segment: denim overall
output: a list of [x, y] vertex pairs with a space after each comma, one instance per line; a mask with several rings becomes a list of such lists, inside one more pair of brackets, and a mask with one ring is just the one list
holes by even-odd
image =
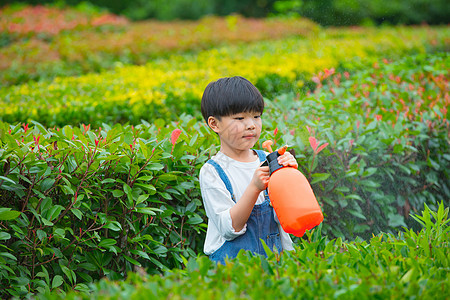
[[[269, 197], [266, 189], [265, 194], [265, 201], [262, 203], [254, 206], [247, 222], [247, 229], [244, 234], [230, 241], [226, 241], [221, 247], [208, 257], [213, 261], [225, 264], [225, 257], [231, 258], [235, 258], [241, 249], [248, 250], [254, 253], [267, 256], [260, 240], [261, 239], [265, 242], [270, 249], [277, 248], [278, 252], [282, 251], [281, 241], [278, 226], [274, 219], [274, 211], [270, 203]], [[210, 159], [206, 162], [214, 166], [227, 189], [230, 193], [233, 201], [236, 202], [230, 181], [224, 171], [218, 163]], [[266, 156], [263, 150], [254, 150], [262, 163], [264, 161]]]

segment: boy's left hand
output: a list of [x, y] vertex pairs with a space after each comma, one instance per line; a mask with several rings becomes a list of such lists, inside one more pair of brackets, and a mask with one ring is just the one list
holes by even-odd
[[293, 167], [297, 169], [298, 168], [298, 164], [295, 158], [290, 152], [286, 151], [285, 153], [277, 158], [278, 162], [280, 165]]

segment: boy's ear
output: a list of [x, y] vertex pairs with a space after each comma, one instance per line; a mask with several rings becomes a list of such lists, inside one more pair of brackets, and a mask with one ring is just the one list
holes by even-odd
[[208, 122], [207, 122], [209, 127], [215, 132], [218, 133], [219, 131], [218, 125], [218, 121], [215, 117], [211, 116], [209, 117], [208, 118]]

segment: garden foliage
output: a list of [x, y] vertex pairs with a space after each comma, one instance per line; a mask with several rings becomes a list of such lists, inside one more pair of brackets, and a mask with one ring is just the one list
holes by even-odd
[[324, 26], [337, 26], [385, 24], [421, 24], [425, 23], [430, 24], [448, 24], [450, 11], [450, 8], [446, 0], [395, 0], [387, 2], [382, 0], [323, 0], [319, 1], [315, 0], [277, 0], [274, 5], [274, 10], [285, 15], [299, 15], [310, 19]]
[[264, 120], [266, 128], [277, 128], [274, 138], [279, 140], [279, 146], [283, 143], [294, 145], [300, 169], [310, 181], [324, 208], [327, 221], [323, 232], [332, 236], [350, 237], [359, 235], [368, 238], [372, 232], [390, 232], [393, 228], [413, 225], [409, 217], [410, 211], [416, 211], [426, 202], [434, 208], [439, 199], [450, 200], [450, 138], [449, 107], [450, 101], [448, 85], [449, 80], [450, 56], [446, 53], [435, 55], [420, 55], [397, 61], [380, 60], [371, 67], [359, 72], [334, 74], [334, 70], [325, 70], [312, 79], [317, 83], [315, 92], [305, 97], [290, 95], [281, 96], [270, 102]]
[[2, 254], [0, 278], [4, 288], [2, 294], [21, 295], [50, 288], [65, 288], [86, 289], [85, 283], [106, 276], [117, 279], [122, 277], [135, 266], [143, 266], [155, 271], [171, 267], [180, 267], [182, 262], [181, 255], [186, 257], [195, 256], [203, 241], [204, 213], [196, 184], [197, 170], [207, 158], [210, 145], [205, 136], [206, 128], [192, 119], [182, 123], [183, 129], [197, 127], [199, 133], [190, 137], [178, 130], [172, 132], [160, 123], [152, 124], [144, 123], [135, 127], [116, 124], [113, 128], [106, 126], [93, 130], [88, 126], [74, 127], [66, 126], [58, 130], [46, 129], [36, 122], [33, 126], [12, 126], [2, 123], [0, 127], [2, 146], [0, 153], [4, 175], [0, 177], [1, 220], [2, 226], [0, 233]]
[[[139, 20], [151, 18], [163, 20], [198, 19], [206, 15], [221, 15], [239, 14], [249, 17], [266, 17], [274, 14], [286, 16], [298, 15], [309, 18], [322, 25], [331, 26], [374, 24], [448, 24], [450, 12], [449, 6], [446, 0], [393, 0], [388, 2], [381, 0], [260, 0], [229, 0], [225, 1], [215, 0], [173, 0], [169, 2], [162, 0], [154, 0], [150, 1], [140, 0], [127, 1], [115, 0], [58, 0], [55, 4], [60, 6], [67, 5], [75, 5], [84, 9], [95, 10], [106, 9], [113, 13], [122, 15], [134, 20]], [[20, 3], [37, 4], [48, 4], [55, 5], [54, 0], [21, 0]], [[3, 0], [2, 3], [18, 4], [16, 0]]]
[[[29, 293], [74, 289], [88, 291], [87, 283], [105, 276], [111, 279], [118, 279], [140, 266], [151, 273], [182, 266], [185, 258], [194, 257], [201, 252], [204, 238], [205, 218], [198, 187], [198, 170], [217, 149], [218, 139], [205, 125], [192, 116], [182, 115], [176, 123], [159, 119], [134, 125], [104, 124], [97, 128], [86, 125], [48, 128], [36, 122], [11, 124], [0, 123], [0, 196], [0, 279], [3, 295], [23, 296]], [[434, 211], [442, 198], [448, 204], [450, 193], [448, 172], [450, 165], [448, 107], [449, 103], [448, 74], [450, 58], [447, 53], [417, 56], [397, 61], [379, 60], [371, 67], [358, 72], [338, 73], [330, 68], [318, 73], [313, 79], [315, 92], [301, 96], [286, 94], [269, 101], [263, 118], [265, 129], [260, 141], [271, 138], [278, 145], [288, 144], [295, 150], [300, 169], [310, 181], [325, 214], [322, 232], [330, 237], [351, 238], [359, 236], [369, 239], [372, 233], [395, 232], [402, 226], [411, 224], [410, 213], [419, 210], [426, 202]], [[358, 278], [353, 282], [354, 275], [343, 275], [337, 270], [320, 282], [344, 282], [341, 293], [351, 290], [367, 291]], [[394, 277], [419, 279], [425, 267], [408, 267], [399, 262], [400, 268], [390, 269]], [[367, 259], [365, 268], [371, 270], [372, 255], [356, 255], [368, 247], [350, 243], [344, 248], [356, 258]], [[399, 259], [415, 257], [414, 247], [403, 250], [403, 246], [386, 251]], [[437, 293], [439, 284], [428, 278], [420, 285], [411, 285], [412, 292], [432, 284], [430, 292]], [[284, 269], [262, 263], [265, 272], [276, 274]], [[205, 259], [200, 259], [197, 263], [203, 270], [212, 267]], [[356, 264], [353, 269], [343, 268], [351, 272], [364, 269]], [[290, 282], [283, 279], [283, 285], [288, 293]], [[320, 273], [311, 271], [313, 276], [325, 276], [328, 271]], [[235, 264], [219, 270], [242, 268]], [[298, 261], [293, 255], [284, 262]], [[333, 262], [331, 253], [324, 262]], [[380, 276], [367, 273], [368, 279]], [[328, 247], [342, 247], [336, 244], [339, 239]], [[299, 267], [295, 262], [290, 269]], [[349, 260], [343, 256], [341, 263]]]
[[378, 30], [366, 29], [349, 29], [338, 31], [333, 30], [321, 32], [319, 36], [306, 39], [295, 37], [280, 40], [256, 42], [248, 45], [231, 45], [202, 51], [196, 54], [173, 55], [166, 59], [156, 59], [143, 66], [128, 66], [118, 67], [111, 71], [98, 74], [89, 74], [77, 77], [60, 77], [50, 82], [34, 82], [0, 89], [0, 120], [11, 123], [20, 122], [28, 123], [32, 120], [37, 120], [46, 127], [72, 125], [83, 123], [97, 127], [104, 123], [122, 123], [139, 124], [141, 119], [152, 120], [159, 118], [175, 120], [181, 113], [185, 112], [201, 118], [199, 111], [201, 95], [205, 87], [210, 81], [224, 76], [241, 75], [253, 82], [268, 99], [282, 92], [291, 91], [308, 90], [314, 87], [313, 75], [326, 68], [331, 68], [351, 70], [383, 57], [395, 59], [408, 54], [448, 49], [448, 28], [386, 28]]
[[307, 232], [307, 238], [301, 241], [292, 252], [276, 253], [267, 248], [268, 258], [240, 252], [237, 258], [222, 265], [216, 265], [205, 256], [196, 258], [184, 259], [185, 268], [170, 271], [161, 276], [148, 276], [132, 272], [126, 280], [121, 282], [104, 279], [90, 286], [91, 293], [47, 294], [39, 296], [40, 299], [137, 299], [148, 298], [163, 299], [174, 298], [217, 299], [407, 299], [445, 299], [449, 297], [450, 278], [447, 273], [450, 264], [449, 237], [450, 231], [448, 215], [449, 210], [441, 203], [436, 211], [430, 210], [426, 205], [421, 215], [411, 215], [424, 226], [419, 232], [408, 230], [394, 234], [380, 234], [372, 237], [367, 241], [358, 240], [351, 242], [343, 241], [339, 238], [330, 240], [320, 234], [320, 230], [315, 229], [312, 233]]
[[83, 13], [73, 8], [59, 9], [52, 7], [35, 6], [21, 9], [5, 8], [0, 10], [2, 17], [0, 21], [0, 80], [2, 85], [12, 85], [34, 80], [47, 80], [59, 76], [79, 75], [109, 69], [128, 64], [143, 65], [150, 61], [176, 53], [198, 51], [225, 44], [246, 43], [269, 39], [273, 40], [293, 36], [310, 36], [317, 33], [319, 28], [316, 24], [306, 19], [247, 19], [239, 16], [217, 17], [206, 17], [198, 21], [185, 21], [163, 22], [152, 20], [140, 22], [129, 22], [122, 17], [103, 13]]

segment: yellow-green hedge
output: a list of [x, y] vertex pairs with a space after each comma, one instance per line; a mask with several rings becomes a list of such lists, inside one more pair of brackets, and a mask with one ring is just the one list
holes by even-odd
[[305, 39], [297, 37], [274, 41], [265, 41], [247, 45], [229, 46], [202, 51], [198, 54], [173, 55], [166, 59], [157, 59], [143, 66], [130, 66], [118, 67], [111, 71], [98, 74], [90, 74], [78, 77], [60, 77], [49, 83], [32, 83], [0, 89], [0, 120], [8, 122], [28, 122], [33, 119], [48, 126], [84, 123], [99, 125], [103, 122], [126, 122], [137, 123], [142, 119], [151, 120], [158, 117], [175, 119], [180, 112], [197, 113], [202, 92], [207, 83], [220, 77], [238, 75], [246, 77], [258, 86], [266, 96], [282, 91], [291, 90], [298, 91], [306, 84], [310, 84], [313, 75], [326, 68], [349, 68], [370, 62], [381, 57], [395, 58], [412, 53], [425, 52], [445, 48], [450, 44], [448, 27], [399, 27], [377, 29], [373, 28], [359, 29], [323, 30], [315, 37]]

